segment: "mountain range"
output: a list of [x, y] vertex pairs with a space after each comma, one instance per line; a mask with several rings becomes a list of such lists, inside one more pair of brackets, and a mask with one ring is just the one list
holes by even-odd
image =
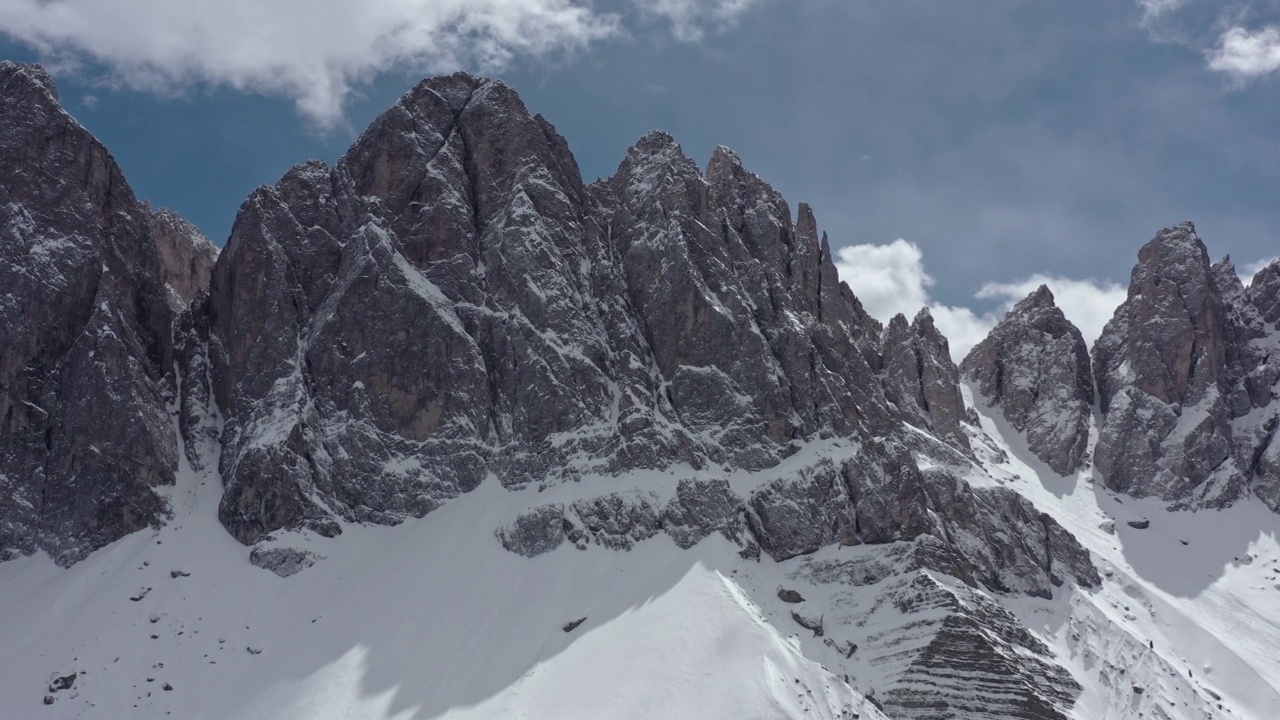
[[723, 146], [701, 167], [663, 131], [640, 138], [611, 177], [586, 185], [566, 141], [507, 85], [464, 73], [424, 80], [374, 121], [334, 166], [309, 161], [247, 197], [221, 249], [178, 215], [138, 200], [108, 150], [61, 107], [52, 78], [38, 65], [0, 63], [0, 564], [0, 703], [17, 717], [370, 718], [1266, 718], [1280, 716], [1280, 444], [1274, 440], [1280, 417], [1280, 261], [1243, 283], [1228, 258], [1214, 264], [1191, 222], [1167, 227], [1139, 249], [1126, 300], [1091, 346], [1042, 287], [1022, 301], [957, 365], [928, 311], [879, 323], [837, 275], [830, 243], [807, 204], [797, 210]]

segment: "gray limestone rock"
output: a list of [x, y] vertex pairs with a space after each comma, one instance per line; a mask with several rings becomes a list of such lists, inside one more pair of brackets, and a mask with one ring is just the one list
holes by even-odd
[[511, 525], [499, 527], [495, 532], [499, 541], [506, 550], [527, 557], [533, 557], [554, 550], [564, 542], [566, 522], [562, 505], [556, 504], [535, 507], [521, 513]]
[[283, 546], [270, 547], [264, 546], [255, 546], [250, 554], [250, 561], [253, 565], [270, 571], [282, 577], [290, 577], [314, 565], [324, 558], [316, 553], [298, 548]]
[[173, 391], [172, 313], [165, 288], [173, 276], [162, 263], [148, 208], [136, 199], [108, 150], [60, 107], [54, 83], [41, 67], [0, 61], [0, 302], [0, 560], [44, 549], [60, 564], [69, 564], [123, 535], [163, 521], [168, 508], [154, 487], [174, 483], [178, 441], [165, 406]]
[[961, 364], [961, 374], [993, 408], [998, 408], [1013, 429], [1025, 435], [1028, 449], [1057, 473], [1067, 475], [1079, 468], [1085, 453], [1094, 398], [1094, 389], [1088, 351], [1080, 332], [1055, 305], [1052, 293], [1043, 285], [1013, 308], [982, 342], [975, 346]]
[[677, 486], [676, 495], [663, 508], [661, 520], [663, 530], [682, 548], [687, 549], [714, 533], [719, 532], [731, 541], [742, 545], [745, 540], [743, 513], [746, 505], [731, 489], [727, 481], [711, 481], [681, 480]]
[[1270, 406], [1275, 383], [1280, 377], [1275, 328], [1265, 319], [1272, 310], [1265, 289], [1270, 281], [1267, 268], [1258, 274], [1259, 290], [1244, 289], [1229, 258], [1210, 266], [1206, 249], [1189, 222], [1162, 231], [1140, 251], [1126, 302], [1119, 307], [1095, 347], [1094, 370], [1104, 415], [1096, 452], [1097, 467], [1108, 487], [1137, 496], [1156, 496], [1184, 508], [1228, 506], [1252, 491], [1273, 508], [1280, 508], [1280, 500], [1267, 458], [1278, 409]]
[[947, 340], [937, 329], [927, 308], [922, 308], [909, 326], [904, 316], [899, 314], [890, 321], [883, 335], [884, 383], [886, 396], [902, 414], [906, 421], [930, 431], [940, 438], [966, 452], [970, 451], [969, 438], [961, 426], [966, 420], [966, 412], [959, 386], [959, 372], [951, 358]]
[[175, 314], [180, 313], [200, 292], [208, 290], [214, 264], [218, 254], [217, 247], [193, 225], [173, 211], [166, 208], [149, 211], [148, 222], [167, 288], [170, 306]]
[[586, 188], [563, 139], [503, 84], [463, 74], [426, 80], [377, 119], [333, 169], [314, 162], [294, 169], [274, 187], [259, 188], [246, 202], [213, 273], [204, 346], [195, 317], [192, 358], [206, 357], [214, 402], [224, 418], [220, 465], [227, 488], [219, 514], [225, 526], [244, 543], [281, 526], [337, 532], [332, 517], [383, 524], [425, 514], [493, 473], [506, 486], [573, 480], [585, 472], [610, 473], [682, 463], [758, 469], [775, 465], [799, 441], [815, 437], [888, 435], [895, 422], [869, 364], [878, 361], [878, 328], [838, 279], [830, 253], [806, 207], [794, 223], [784, 200], [723, 147], [715, 152], [705, 175], [665, 133], [643, 137], [610, 180]]

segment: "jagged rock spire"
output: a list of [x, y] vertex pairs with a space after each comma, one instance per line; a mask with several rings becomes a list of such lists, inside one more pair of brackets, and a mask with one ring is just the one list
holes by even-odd
[[1015, 430], [1025, 434], [1028, 449], [1059, 474], [1070, 474], [1080, 467], [1086, 449], [1094, 391], [1087, 348], [1080, 332], [1057, 307], [1052, 293], [1047, 286], [1042, 285], [1012, 308], [982, 342], [975, 346], [961, 363], [960, 372], [987, 404], [997, 409]]

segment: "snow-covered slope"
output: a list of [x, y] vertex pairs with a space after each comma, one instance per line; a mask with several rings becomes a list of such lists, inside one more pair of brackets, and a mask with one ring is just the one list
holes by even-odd
[[[686, 552], [664, 537], [624, 552], [566, 547], [531, 560], [502, 550], [492, 531], [532, 501], [491, 481], [426, 518], [391, 528], [350, 525], [339, 540], [296, 534], [289, 541], [324, 558], [291, 578], [250, 565], [249, 550], [230, 537], [216, 520], [220, 479], [182, 467], [173, 499], [179, 516], [161, 530], [132, 534], [65, 570], [43, 554], [0, 564], [0, 693], [6, 718], [258, 718], [312, 720], [375, 718], [880, 718], [878, 711], [836, 677], [800, 654], [798, 640], [785, 638], [732, 579], [748, 566], [719, 535]], [[51, 681], [77, 673], [71, 688], [50, 693]], [[566, 633], [564, 626], [582, 617], [582, 624]]]
[[[1027, 681], [1059, 689], [1074, 718], [1268, 718], [1280, 715], [1280, 667], [1272, 649], [1280, 645], [1280, 522], [1258, 502], [1222, 511], [1167, 513], [1156, 502], [1117, 497], [1094, 483], [1087, 468], [1074, 477], [1058, 476], [1037, 460], [998, 415], [978, 402], [982, 431], [971, 438], [981, 466], [969, 466], [967, 480], [1013, 487], [1066, 526], [1092, 550], [1105, 578], [1098, 590], [1066, 587], [1051, 600], [989, 595], [914, 563], [919, 544], [835, 547], [781, 562], [740, 558], [738, 546], [717, 534], [684, 551], [663, 534], [623, 551], [568, 545], [530, 559], [503, 550], [493, 532], [541, 500], [565, 502], [600, 491], [600, 483], [634, 484], [638, 478], [612, 478], [513, 492], [491, 481], [428, 516], [393, 527], [348, 525], [340, 538], [285, 533], [274, 544], [314, 553], [315, 564], [287, 578], [255, 566], [215, 518], [220, 486], [216, 472], [181, 467], [172, 498], [178, 517], [160, 530], [132, 534], [66, 569], [42, 554], [0, 564], [0, 599], [6, 631], [0, 635], [0, 692], [8, 717], [369, 718], [798, 718], [883, 717], [863, 692], [927, 718], [929, 693], [950, 693], [946, 711], [962, 717], [1003, 717], [980, 710], [1002, 701], [974, 677], [1026, 673]], [[642, 480], [649, 487], [675, 486], [676, 474], [656, 473]], [[958, 673], [954, 682], [930, 663], [945, 654]], [[73, 687], [50, 693], [50, 682], [77, 672]], [[974, 643], [984, 645], [979, 668], [964, 665]], [[823, 625], [821, 637], [799, 625], [815, 618]], [[779, 599], [782, 588], [800, 593], [799, 604]], [[1126, 523], [1144, 519], [1151, 525], [1139, 531]]]
[[[998, 413], [975, 401], [988, 442], [974, 444], [987, 472], [975, 468], [967, 475], [971, 483], [993, 482], [1015, 489], [1068, 528], [1093, 554], [1105, 577], [1097, 591], [1074, 589], [1053, 601], [1005, 598], [1004, 603], [1056, 650], [1083, 688], [1073, 713], [1080, 718], [1209, 718], [1246, 718], [1262, 720], [1280, 715], [1280, 518], [1252, 496], [1227, 509], [1172, 512], [1158, 499], [1134, 499], [1105, 489], [1090, 463], [1069, 476], [1058, 475], [1037, 458]], [[1096, 427], [1091, 430], [1090, 450], [1097, 439]]]

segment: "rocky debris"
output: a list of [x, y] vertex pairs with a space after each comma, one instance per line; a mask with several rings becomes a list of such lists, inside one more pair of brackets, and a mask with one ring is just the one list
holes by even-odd
[[782, 588], [780, 587], [777, 592], [778, 598], [784, 602], [790, 603], [794, 604], [804, 602], [804, 599], [799, 592], [791, 589]]
[[[1089, 554], [1071, 534], [1017, 493], [1006, 488], [974, 488], [941, 467], [921, 473], [913, 463], [895, 467], [866, 467], [867, 460], [880, 454], [860, 453], [840, 464], [825, 458], [808, 467], [791, 467], [786, 476], [764, 484], [752, 494], [742, 525], [725, 532], [728, 537], [744, 537], [744, 545], [755, 543], [777, 561], [807, 554], [834, 543], [850, 545], [916, 539], [921, 565], [955, 577], [969, 584], [1004, 593], [1018, 593], [1047, 598], [1068, 579], [1089, 588], [1101, 582]], [[656, 498], [643, 492], [611, 494], [577, 501], [566, 507], [555, 503], [522, 512], [512, 524], [498, 529], [495, 535], [507, 550], [531, 557], [556, 548], [566, 539], [583, 549], [592, 543], [616, 550], [629, 550], [639, 541], [686, 526], [669, 524], [668, 518], [684, 516], [657, 510]], [[882, 497], [891, 490], [894, 502], [886, 504]]]
[[63, 690], [67, 690], [72, 688], [79, 674], [73, 672], [64, 676], [55, 676], [49, 685], [48, 692], [55, 693]]
[[587, 620], [587, 616], [570, 621], [563, 626], [562, 629], [565, 633], [570, 633]]
[[248, 646], [247, 645], [246, 650], [250, 655], [258, 655], [262, 653], [262, 647]]
[[1137, 520], [1131, 520], [1127, 521], [1127, 525], [1132, 528], [1142, 530], [1150, 527], [1150, 521], [1144, 518]]
[[884, 387], [886, 397], [901, 413], [905, 421], [927, 430], [959, 449], [968, 452], [970, 448], [968, 436], [962, 427], [966, 420], [967, 411], [959, 388], [959, 372], [951, 358], [948, 341], [937, 329], [928, 308], [921, 308], [909, 326], [903, 314], [896, 315], [885, 329], [882, 342]]
[[790, 614], [793, 620], [802, 627], [813, 632], [814, 637], [822, 637], [824, 633], [823, 616], [814, 617], [806, 615], [793, 609]]
[[178, 450], [165, 400], [172, 392], [172, 312], [166, 298], [166, 279], [145, 205], [139, 202], [104, 146], [60, 107], [54, 82], [41, 67], [4, 61], [0, 63], [0, 237], [0, 346], [5, 350], [0, 362], [0, 561], [44, 549], [61, 565], [73, 564], [93, 550], [134, 531], [163, 522], [168, 508], [153, 488], [173, 483]]
[[144, 587], [135, 595], [129, 598], [131, 601], [138, 602], [144, 599], [147, 595], [152, 589], [151, 587]]
[[175, 579], [183, 577], [189, 577], [190, 573], [180, 570], [171, 570], [170, 573], [171, 578]]
[[555, 549], [567, 539], [581, 550], [592, 543], [616, 550], [629, 550], [638, 542], [664, 532], [685, 550], [716, 531], [746, 550], [754, 546], [747, 536], [742, 516], [744, 504], [730, 489], [726, 481], [681, 480], [674, 495], [660, 510], [658, 497], [640, 492], [614, 493], [575, 501], [567, 507], [561, 504], [537, 506], [521, 512], [513, 522], [496, 530], [495, 535], [505, 549], [530, 558]]
[[980, 344], [975, 346], [960, 365], [961, 374], [992, 407], [999, 409], [1012, 428], [1025, 435], [1028, 449], [1058, 473], [1066, 476], [1079, 468], [1085, 453], [1094, 398], [1094, 388], [1087, 346], [1081, 334], [1056, 305], [1051, 291], [1042, 284], [1038, 289], [1017, 304]]
[[167, 691], [171, 691], [174, 689], [171, 683], [167, 682], [162, 685], [162, 690]]
[[824, 644], [835, 649], [838, 652], [846, 659], [850, 659], [857, 650], [857, 644], [850, 641], [837, 641], [832, 638], [825, 638]]
[[251, 564], [270, 571], [281, 577], [289, 577], [310, 567], [324, 558], [320, 555], [311, 551], [290, 547], [272, 547], [259, 545], [254, 547], [250, 553], [250, 560]]

